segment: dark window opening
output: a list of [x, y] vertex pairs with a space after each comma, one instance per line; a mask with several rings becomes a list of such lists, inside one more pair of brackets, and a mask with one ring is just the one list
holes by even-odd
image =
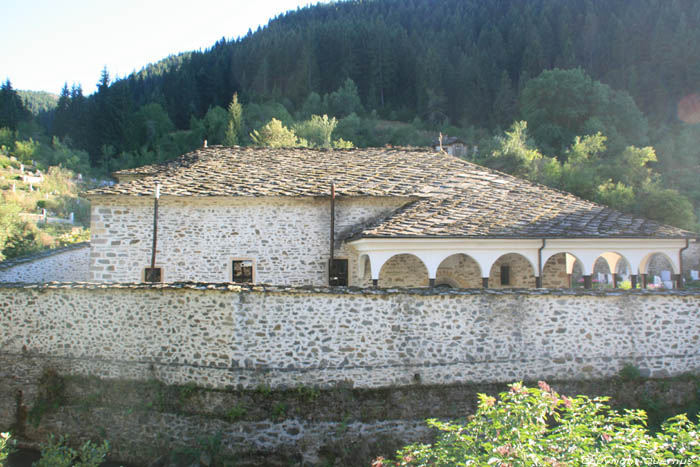
[[243, 283], [253, 283], [253, 260], [232, 260], [232, 282]]
[[500, 267], [500, 284], [503, 285], [510, 285], [510, 266], [505, 265]]
[[329, 286], [348, 286], [348, 259], [332, 259], [330, 266]]
[[145, 282], [162, 282], [162, 268], [158, 267], [154, 268], [147, 267], [145, 268], [144, 279]]

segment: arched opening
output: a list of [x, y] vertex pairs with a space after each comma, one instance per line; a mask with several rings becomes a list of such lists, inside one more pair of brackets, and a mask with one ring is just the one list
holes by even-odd
[[535, 271], [529, 260], [522, 255], [515, 253], [508, 253], [498, 258], [492, 265], [489, 276], [489, 288], [532, 288], [536, 287]]
[[618, 253], [614, 252], [605, 252], [598, 257], [594, 264], [591, 281], [594, 288], [631, 288], [631, 276], [632, 272], [630, 264], [625, 257]]
[[665, 253], [652, 253], [647, 257], [643, 263], [645, 266], [647, 288], [656, 289], [674, 289], [674, 265], [670, 258]]
[[549, 257], [543, 266], [542, 275], [542, 286], [546, 288], [575, 288], [584, 286], [583, 273], [583, 265], [577, 257], [567, 252], [560, 252]]
[[482, 279], [480, 267], [474, 259], [465, 254], [454, 254], [444, 259], [437, 268], [435, 286], [448, 285], [453, 288], [480, 288], [482, 285]]
[[411, 254], [399, 254], [392, 257], [384, 263], [379, 272], [378, 287], [427, 287], [429, 284], [429, 276], [427, 268], [419, 258]]

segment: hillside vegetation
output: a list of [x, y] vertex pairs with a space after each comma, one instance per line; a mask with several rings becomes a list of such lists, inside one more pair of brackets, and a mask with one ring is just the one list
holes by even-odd
[[85, 97], [80, 86], [64, 86], [54, 109], [33, 117], [7, 80], [0, 92], [0, 124], [15, 135], [11, 144], [33, 142], [32, 159], [84, 173], [105, 174], [118, 169], [164, 161], [201, 146], [204, 140], [211, 144], [330, 147], [401, 145], [428, 145], [440, 133], [461, 137], [468, 145], [471, 160], [626, 211], [689, 229], [698, 229], [697, 217], [700, 212], [700, 89], [700, 3], [689, 0], [614, 2], [603, 0], [505, 0], [497, 2], [474, 0], [354, 0], [307, 7], [274, 18], [266, 27], [234, 40], [222, 39], [207, 50], [174, 55], [114, 83], [106, 69], [101, 72], [96, 93]]
[[72, 171], [58, 167], [50, 167], [44, 171], [35, 166], [22, 164], [15, 156], [4, 155], [3, 152], [9, 152], [6, 146], [0, 146], [0, 195], [2, 199], [0, 206], [0, 260], [9, 259], [49, 248], [54, 248], [89, 239], [89, 202], [78, 198], [78, 191], [84, 185]]

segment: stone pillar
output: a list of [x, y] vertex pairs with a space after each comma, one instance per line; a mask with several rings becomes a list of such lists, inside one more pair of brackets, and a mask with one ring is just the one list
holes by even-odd
[[587, 289], [591, 289], [592, 287], [592, 279], [591, 275], [585, 275], [583, 276], [584, 280], [584, 288]]
[[542, 280], [541, 276], [537, 276], [536, 279], [536, 288], [542, 288]]
[[568, 288], [573, 288], [572, 278], [572, 274], [567, 274], [568, 282]]
[[630, 277], [631, 281], [631, 287], [632, 289], [636, 289], [637, 287], [638, 277], [636, 274], [632, 274]]
[[648, 284], [648, 276], [645, 272], [645, 274], [641, 274], [641, 288], [646, 289]]
[[435, 287], [435, 280], [437, 279], [433, 278], [429, 278], [429, 287]]
[[373, 279], [372, 282], [372, 286], [374, 287], [378, 287], [378, 279]]
[[489, 278], [487, 277], [483, 277], [482, 280], [482, 287], [484, 288], [488, 288], [489, 286]]
[[613, 288], [618, 288], [618, 279], [619, 281], [618, 274], [613, 272], [612, 277]]

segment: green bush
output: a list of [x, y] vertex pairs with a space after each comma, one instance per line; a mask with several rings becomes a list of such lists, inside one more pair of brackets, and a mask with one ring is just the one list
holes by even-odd
[[48, 442], [41, 445], [41, 456], [40, 460], [34, 463], [32, 467], [97, 467], [104, 461], [109, 450], [109, 443], [105, 440], [100, 446], [88, 440], [77, 450], [66, 445], [67, 437], [62, 436], [57, 439], [50, 435]]
[[12, 449], [13, 441], [9, 432], [0, 433], [0, 466], [4, 466], [6, 460]]
[[512, 384], [509, 391], [502, 393], [496, 398], [481, 394], [477, 413], [463, 423], [428, 420], [428, 424], [439, 431], [436, 442], [432, 444], [414, 444], [401, 449], [393, 461], [379, 458], [374, 461], [373, 467], [394, 466], [519, 466], [648, 465], [700, 465], [700, 434], [698, 425], [689, 421], [686, 415], [674, 416], [662, 424], [661, 431], [652, 436], [647, 429], [647, 416], [643, 410], [629, 410], [619, 413], [606, 405], [608, 398], [603, 397], [591, 399], [585, 396], [571, 398], [557, 394], [545, 382], [539, 382], [539, 388], [528, 388], [519, 383]]

